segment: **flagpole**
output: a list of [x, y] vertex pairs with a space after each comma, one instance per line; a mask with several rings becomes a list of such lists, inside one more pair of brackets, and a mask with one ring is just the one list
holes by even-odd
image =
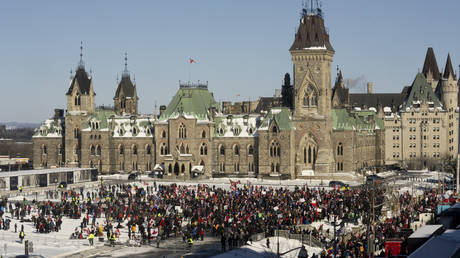
[[191, 63], [192, 65], [191, 61], [187, 62], [189, 63], [189, 82], [191, 82]]

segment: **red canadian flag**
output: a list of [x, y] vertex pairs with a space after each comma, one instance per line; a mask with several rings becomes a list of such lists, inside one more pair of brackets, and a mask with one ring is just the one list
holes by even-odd
[[152, 235], [154, 237], [158, 236], [158, 228], [153, 228]]
[[195, 60], [191, 58], [190, 57], [189, 62], [190, 64], [195, 63], [196, 63], [196, 60]]

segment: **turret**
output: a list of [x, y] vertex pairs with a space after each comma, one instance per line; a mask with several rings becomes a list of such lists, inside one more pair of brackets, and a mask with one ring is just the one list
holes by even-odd
[[92, 78], [85, 70], [84, 62], [82, 58], [83, 54], [82, 53], [83, 48], [81, 44], [80, 61], [78, 65], [74, 76], [70, 78], [71, 80], [70, 86], [66, 94], [67, 98], [67, 112], [74, 114], [82, 113], [85, 114], [90, 114], [94, 112], [95, 100], [95, 93], [93, 89]]
[[458, 83], [457, 76], [454, 72], [450, 56], [450, 53], [447, 58], [445, 69], [441, 81], [441, 97], [445, 108], [450, 111], [454, 110], [457, 106], [458, 92]]
[[294, 116], [309, 116], [315, 114], [319, 114], [326, 117], [330, 116], [331, 106], [331, 64], [333, 56], [335, 52], [329, 40], [329, 36], [324, 25], [324, 21], [320, 10], [308, 12], [303, 9], [298, 31], [295, 36], [295, 39], [290, 49], [294, 68]]
[[127, 68], [127, 54], [125, 54], [125, 68], [122, 74], [122, 78], [118, 85], [114, 98], [114, 104], [115, 112], [120, 115], [123, 114], [138, 115], [138, 99], [136, 87], [135, 83], [131, 82], [130, 73]]
[[426, 78], [428, 82], [431, 86], [433, 91], [435, 91], [437, 84], [438, 86], [438, 82], [440, 79], [440, 74], [435, 56], [433, 48], [429, 47], [427, 50], [427, 52], [422, 72], [423, 74]]

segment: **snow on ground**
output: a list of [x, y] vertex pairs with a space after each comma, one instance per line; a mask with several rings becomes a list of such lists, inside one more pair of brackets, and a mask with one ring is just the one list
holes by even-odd
[[[277, 237], [270, 237], [269, 240], [270, 244], [270, 248], [267, 248], [266, 242], [266, 238], [259, 241], [254, 241], [251, 245], [249, 241], [246, 246], [245, 245], [237, 249], [232, 250], [213, 257], [218, 258], [251, 257], [276, 257], [277, 251]], [[297, 258], [300, 250], [301, 244], [300, 240], [291, 239], [287, 239], [283, 237], [279, 237], [279, 245], [281, 257], [286, 258]], [[322, 252], [322, 249], [317, 247], [312, 247], [305, 245], [305, 247], [308, 253], [309, 257], [314, 253], [318, 254]], [[291, 250], [294, 251], [287, 252]]]
[[[13, 219], [8, 212], [4, 218], [11, 218], [10, 230], [6, 231], [4, 230], [0, 230], [0, 253], [4, 255], [6, 252], [6, 257], [13, 257], [17, 255], [24, 254], [24, 244], [21, 244], [19, 240], [19, 232], [22, 224], [24, 225], [25, 239], [31, 241], [33, 244], [33, 250], [32, 254], [39, 254], [45, 257], [53, 257], [60, 254], [78, 252], [90, 248], [88, 240], [71, 240], [70, 236], [75, 227], [79, 227], [81, 221], [72, 219], [64, 218], [62, 225], [62, 229], [58, 232], [54, 232], [45, 234], [36, 233], [36, 229], [34, 227], [32, 222], [26, 222], [22, 223], [14, 218]], [[14, 233], [14, 226], [16, 223], [18, 227], [18, 232]], [[104, 244], [95, 241], [96, 246]]]

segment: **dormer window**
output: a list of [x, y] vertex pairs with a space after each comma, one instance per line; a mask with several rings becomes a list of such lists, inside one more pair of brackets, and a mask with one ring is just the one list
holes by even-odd
[[133, 135], [137, 135], [137, 128], [134, 127], [132, 131]]
[[276, 125], [274, 126], [273, 126], [272, 130], [272, 134], [275, 135], [279, 134], [278, 133], [278, 129]]
[[235, 136], [240, 134], [240, 128], [236, 127], [234, 128], [233, 129], [233, 133]]

